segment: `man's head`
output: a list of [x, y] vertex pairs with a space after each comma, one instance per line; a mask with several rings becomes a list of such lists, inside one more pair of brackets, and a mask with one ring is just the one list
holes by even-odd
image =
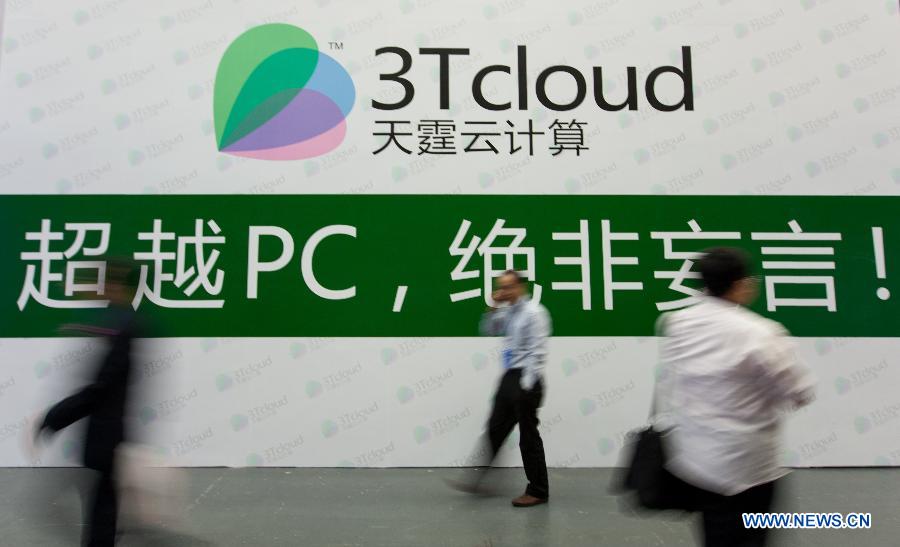
[[735, 248], [721, 247], [708, 250], [698, 263], [698, 268], [708, 294], [733, 302], [744, 305], [749, 305], [756, 299], [758, 292], [756, 278], [750, 274], [750, 259], [745, 251]]
[[525, 281], [519, 273], [513, 270], [508, 270], [495, 279], [495, 290], [493, 298], [498, 302], [507, 302], [514, 303], [520, 299], [526, 292], [526, 286]]
[[138, 270], [136, 266], [132, 261], [122, 258], [114, 258], [107, 261], [105, 288], [105, 295], [113, 305], [124, 306], [130, 304], [136, 290]]

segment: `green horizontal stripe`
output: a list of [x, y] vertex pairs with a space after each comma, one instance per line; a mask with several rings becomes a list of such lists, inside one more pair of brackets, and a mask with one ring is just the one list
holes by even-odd
[[[759, 272], [765, 275], [827, 275], [835, 278], [837, 312], [818, 307], [786, 307], [766, 313], [764, 294], [755, 309], [783, 323], [797, 336], [900, 336], [900, 197], [699, 196], [636, 196], [230, 195], [143, 196], [107, 195], [99, 196], [0, 196], [0, 337], [58, 336], [59, 324], [92, 320], [96, 311], [50, 309], [33, 300], [20, 312], [16, 304], [24, 283], [27, 263], [19, 253], [37, 250], [36, 242], [25, 240], [25, 233], [39, 230], [42, 218], [51, 219], [55, 230], [62, 230], [64, 222], [111, 222], [110, 256], [150, 250], [149, 242], [138, 240], [137, 233], [151, 230], [153, 219], [162, 219], [164, 230], [193, 236], [194, 218], [215, 219], [227, 243], [210, 247], [221, 253], [216, 266], [225, 272], [222, 309], [162, 309], [145, 300], [141, 308], [155, 317], [159, 336], [474, 336], [483, 303], [482, 299], [451, 302], [449, 294], [481, 288], [481, 279], [450, 281], [458, 259], [448, 252], [463, 218], [473, 223], [469, 234], [485, 238], [498, 217], [506, 220], [506, 227], [528, 229], [523, 245], [535, 248], [537, 278], [557, 336], [610, 336], [651, 335], [658, 312], [654, 303], [684, 297], [668, 288], [669, 279], [654, 279], [654, 271], [677, 271], [682, 261], [664, 259], [662, 240], [650, 238], [653, 231], [690, 231], [687, 221], [695, 219], [704, 231], [739, 231], [743, 238], [736, 243], [676, 241], [675, 251], [699, 250], [714, 244], [733, 244], [747, 249], [761, 263], [761, 246], [834, 246], [834, 257], [777, 255], [767, 260], [835, 262], [835, 270]], [[257, 300], [247, 298], [248, 227], [277, 226], [286, 229], [294, 239], [295, 253], [285, 269], [259, 275]], [[553, 232], [576, 232], [581, 218], [589, 221], [592, 310], [583, 311], [581, 293], [552, 289], [552, 282], [578, 281], [579, 268], [554, 264], [554, 257], [578, 256], [578, 243], [552, 239]], [[326, 300], [314, 295], [301, 277], [300, 256], [306, 242], [316, 230], [335, 223], [356, 226], [357, 238], [337, 236], [325, 239], [314, 256], [314, 271], [321, 284], [333, 290], [356, 286], [356, 296], [348, 300]], [[612, 256], [638, 256], [639, 266], [613, 266], [615, 282], [644, 282], [644, 291], [615, 291], [613, 310], [604, 309], [601, 220], [608, 219], [614, 232], [638, 232], [639, 241], [613, 240]], [[842, 239], [836, 242], [764, 242], [751, 240], [750, 232], [787, 232], [790, 220], [798, 221], [805, 232], [840, 232]], [[883, 227], [887, 278], [879, 281], [876, 275], [871, 227]], [[778, 286], [779, 297], [812, 298], [825, 294], [820, 286]], [[274, 261], [280, 250], [273, 237], [262, 239], [261, 258]], [[401, 312], [392, 311], [398, 284], [409, 286]], [[162, 292], [166, 298], [188, 299], [171, 282]], [[50, 297], [64, 299], [62, 284], [52, 283]], [[891, 298], [882, 301], [875, 293], [880, 286], [893, 290]], [[74, 237], [69, 234], [51, 250], [65, 251]], [[482, 257], [476, 253], [467, 269], [482, 269]], [[192, 299], [212, 298], [199, 288]], [[63, 272], [63, 262], [54, 262], [54, 271]], [[78, 255], [71, 260], [91, 260]]]

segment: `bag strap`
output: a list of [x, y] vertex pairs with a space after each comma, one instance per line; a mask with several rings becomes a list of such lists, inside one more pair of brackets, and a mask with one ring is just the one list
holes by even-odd
[[[658, 379], [655, 377], [651, 401], [650, 409], [647, 421], [652, 422], [658, 409], [659, 383]], [[655, 326], [655, 337], [660, 338], [665, 336], [665, 324], [668, 313], [663, 313], [658, 319]], [[668, 373], [668, 371], [663, 371], [663, 373]]]

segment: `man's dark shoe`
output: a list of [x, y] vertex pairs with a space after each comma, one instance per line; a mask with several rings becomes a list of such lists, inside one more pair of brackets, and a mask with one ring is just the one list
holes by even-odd
[[530, 507], [538, 505], [547, 503], [549, 499], [545, 498], [541, 498], [526, 494], [523, 495], [512, 500], [512, 505], [516, 507]]

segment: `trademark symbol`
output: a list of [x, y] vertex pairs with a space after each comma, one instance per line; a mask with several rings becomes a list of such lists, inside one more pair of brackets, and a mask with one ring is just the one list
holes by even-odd
[[329, 49], [334, 50], [343, 50], [345, 44], [341, 41], [336, 42], [332, 41], [330, 41], [329, 43], [328, 41]]

